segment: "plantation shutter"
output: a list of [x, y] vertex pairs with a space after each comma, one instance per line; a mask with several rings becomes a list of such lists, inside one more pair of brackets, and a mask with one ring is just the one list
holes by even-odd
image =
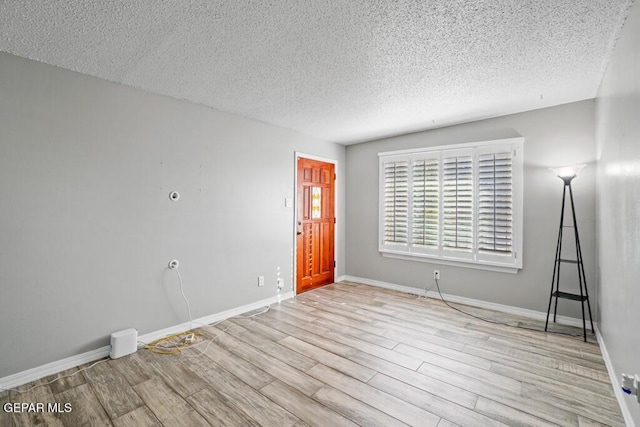
[[480, 254], [503, 256], [513, 256], [513, 152], [511, 150], [498, 152], [482, 154], [478, 156], [478, 249]]
[[472, 254], [474, 233], [473, 224], [474, 219], [473, 204], [474, 173], [473, 168], [473, 156], [470, 154], [450, 155], [443, 157], [442, 166], [442, 217], [442, 226], [443, 252], [455, 252], [455, 256], [470, 258], [463, 253]]
[[379, 153], [379, 250], [382, 255], [394, 258], [432, 262], [442, 260], [454, 265], [476, 264], [478, 268], [516, 273], [522, 267], [523, 151], [523, 138], [511, 138], [502, 140], [405, 150]]
[[433, 250], [437, 250], [439, 246], [439, 175], [440, 171], [438, 158], [424, 159], [414, 160], [412, 164], [412, 232], [411, 243], [414, 251], [419, 252], [429, 249]]
[[384, 163], [384, 209], [383, 244], [402, 245], [406, 246], [408, 242], [408, 229], [409, 187], [409, 162], [405, 160], [389, 161]]

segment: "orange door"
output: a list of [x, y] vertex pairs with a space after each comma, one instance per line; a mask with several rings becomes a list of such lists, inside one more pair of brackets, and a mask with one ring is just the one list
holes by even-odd
[[334, 282], [334, 239], [335, 217], [334, 210], [335, 168], [334, 164], [302, 158], [297, 158], [297, 236], [296, 240], [297, 260], [297, 268], [296, 289], [298, 294]]

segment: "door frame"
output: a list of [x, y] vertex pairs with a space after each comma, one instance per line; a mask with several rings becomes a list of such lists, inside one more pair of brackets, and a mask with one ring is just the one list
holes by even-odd
[[293, 264], [292, 286], [294, 297], [297, 293], [297, 237], [296, 233], [297, 229], [298, 201], [298, 158], [303, 158], [333, 164], [335, 169], [336, 178], [334, 184], [334, 215], [336, 219], [334, 230], [334, 258], [335, 262], [334, 273], [334, 282], [337, 281], [337, 273], [339, 258], [338, 236], [342, 226], [338, 213], [338, 206], [342, 207], [338, 203], [338, 185], [341, 178], [338, 173], [338, 162], [337, 160], [305, 153], [296, 151], [294, 153], [294, 187], [293, 191], [294, 197], [294, 210], [292, 224], [293, 254], [292, 264]]

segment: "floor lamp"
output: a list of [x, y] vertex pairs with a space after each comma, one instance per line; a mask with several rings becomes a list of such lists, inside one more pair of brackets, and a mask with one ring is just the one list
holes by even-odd
[[[579, 165], [569, 166], [557, 168], [550, 168], [564, 183], [563, 188], [562, 205], [553, 274], [547, 316], [545, 326], [545, 331], [547, 331], [552, 303], [555, 297], [553, 322], [556, 323], [556, 318], [558, 299], [567, 299], [581, 302], [582, 308], [583, 334], [585, 343], [587, 340], [586, 330], [585, 305], [585, 301], [587, 306], [592, 331], [594, 331], [593, 323], [587, 288], [582, 254], [581, 249], [573, 195], [571, 186], [571, 182], [582, 170], [587, 164], [581, 164]], [[560, 272], [562, 263], [576, 264], [577, 268], [580, 293], [578, 294], [563, 292], [559, 290]], [[576, 259], [572, 259], [562, 258], [563, 232], [564, 228], [574, 228], [576, 252]], [[564, 225], [565, 202], [567, 193], [567, 188], [570, 198], [573, 225]]]

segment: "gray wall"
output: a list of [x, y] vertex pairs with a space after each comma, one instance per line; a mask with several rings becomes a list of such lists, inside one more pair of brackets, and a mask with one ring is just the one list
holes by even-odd
[[[618, 379], [622, 372], [640, 374], [640, 335], [637, 328], [640, 324], [640, 77], [640, 50], [637, 45], [640, 38], [640, 4], [635, 3], [632, 7], [615, 49], [599, 91], [596, 103], [596, 126], [598, 162], [597, 212], [598, 264], [598, 287], [600, 310], [599, 327]], [[640, 426], [640, 406], [635, 401], [635, 397], [625, 397], [636, 425]]]
[[[559, 221], [563, 182], [548, 171], [547, 167], [579, 163], [591, 163], [595, 161], [594, 101], [584, 101], [576, 103], [381, 140], [347, 147], [347, 190], [348, 198], [346, 231], [347, 263], [347, 274], [377, 280], [419, 288], [433, 287], [432, 270], [441, 269], [441, 288], [444, 293], [546, 312], [550, 288]], [[517, 275], [412, 261], [383, 258], [378, 251], [378, 152], [412, 148], [506, 138], [524, 136], [524, 267]], [[573, 183], [582, 246], [588, 283], [594, 310], [595, 288], [595, 167], [591, 164]], [[559, 301], [559, 314], [581, 318], [580, 305], [572, 301]], [[562, 286], [567, 290], [577, 290], [577, 273], [568, 267], [564, 269], [572, 274], [563, 279]]]
[[[178, 259], [195, 318], [276, 296], [276, 269], [280, 268], [289, 291], [291, 283], [294, 209], [284, 207], [284, 198], [294, 196], [294, 150], [339, 160], [338, 217], [338, 275], [344, 274], [344, 187], [345, 147], [205, 107], [149, 93], [6, 54], [0, 52], [0, 326], [0, 377], [107, 345], [110, 332], [134, 326], [142, 334], [188, 321], [175, 273], [166, 268], [169, 259]], [[180, 202], [171, 202], [167, 195], [173, 190], [181, 192]], [[266, 276], [266, 286], [257, 288], [257, 275]]]

